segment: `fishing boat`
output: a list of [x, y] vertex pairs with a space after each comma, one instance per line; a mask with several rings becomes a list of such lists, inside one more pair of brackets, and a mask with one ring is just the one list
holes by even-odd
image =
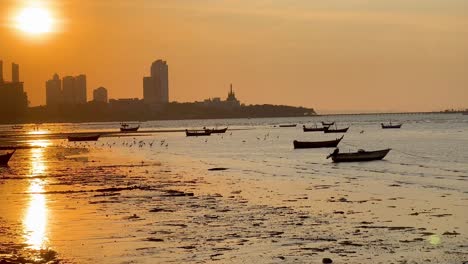
[[295, 127], [298, 125], [296, 124], [280, 124], [279, 127]]
[[306, 132], [320, 132], [325, 130], [327, 128], [323, 127], [306, 127], [304, 124], [303, 127], [303, 131]]
[[212, 132], [211, 131], [201, 130], [187, 130], [186, 128], [186, 135], [187, 137], [194, 136], [210, 136]]
[[217, 128], [210, 129], [204, 128], [205, 131], [208, 131], [212, 133], [212, 134], [215, 133], [225, 133], [227, 131], [228, 127], [221, 129], [215, 129]]
[[130, 125], [123, 123], [125, 124], [121, 124], [120, 131], [123, 132], [136, 132], [140, 127], [140, 125], [139, 125], [132, 127], [128, 126]]
[[0, 156], [0, 166], [7, 166], [8, 163], [13, 154], [15, 153], [16, 149], [15, 150], [14, 148], [12, 152], [1, 155]]
[[341, 136], [343, 137], [334, 140], [326, 141], [320, 141], [312, 142], [300, 141], [294, 140], [293, 143], [295, 149], [312, 148], [332, 148], [336, 147], [343, 138], [345, 136]]
[[324, 121], [321, 122], [323, 126], [331, 126], [335, 124], [334, 120], [333, 122], [322, 122]]
[[101, 134], [96, 134], [98, 135], [80, 135], [68, 136], [68, 141], [73, 142], [90, 141], [97, 141], [99, 139], [100, 135]]
[[348, 131], [349, 127], [344, 128], [340, 129], [336, 128], [334, 129], [329, 127], [325, 129], [324, 132], [325, 133], [346, 133]]
[[402, 124], [392, 124], [391, 122], [388, 124], [381, 123], [382, 130], [383, 129], [397, 129], [401, 128]]
[[327, 159], [331, 157], [334, 163], [335, 162], [354, 162], [367, 161], [380, 160], [384, 158], [389, 152], [392, 149], [387, 149], [375, 151], [366, 151], [361, 149], [356, 152], [350, 153], [339, 153], [339, 149], [337, 148], [336, 148], [333, 153], [327, 156]]

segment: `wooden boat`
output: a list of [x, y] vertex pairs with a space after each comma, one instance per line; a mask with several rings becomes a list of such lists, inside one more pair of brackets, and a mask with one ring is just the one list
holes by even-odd
[[129, 125], [127, 124], [122, 124], [120, 128], [120, 131], [123, 132], [136, 132], [140, 127], [140, 125], [138, 125], [134, 127], [129, 127]]
[[303, 126], [303, 131], [306, 132], [317, 132], [321, 131], [320, 132], [325, 130], [327, 128], [323, 127], [309, 127], [309, 128], [304, 125]]
[[192, 136], [210, 136], [212, 132], [211, 131], [201, 130], [190, 130], [190, 131], [186, 129], [186, 135], [187, 137]]
[[392, 124], [391, 122], [388, 124], [381, 123], [382, 130], [383, 129], [397, 129], [401, 128], [402, 124]]
[[17, 150], [15, 149], [14, 148], [12, 152], [1, 155], [0, 156], [0, 166], [7, 166], [10, 159], [15, 152]]
[[334, 120], [333, 122], [322, 122], [324, 121], [321, 122], [323, 126], [331, 126], [335, 124]]
[[332, 148], [336, 147], [343, 138], [345, 136], [341, 136], [343, 137], [334, 140], [326, 141], [309, 142], [301, 141], [294, 140], [293, 143], [295, 149], [312, 148]]
[[348, 131], [349, 127], [344, 128], [340, 129], [335, 128], [335, 129], [329, 127], [325, 129], [324, 132], [325, 133], [346, 133]]
[[280, 124], [279, 127], [295, 127], [298, 125], [296, 124]]
[[327, 156], [327, 159], [331, 157], [334, 163], [335, 162], [354, 162], [367, 161], [380, 160], [384, 158], [389, 152], [392, 149], [387, 149], [375, 151], [372, 151], [358, 150], [358, 152], [348, 153], [339, 153], [339, 149], [337, 148], [336, 148], [333, 153]]
[[225, 133], [227, 131], [228, 127], [222, 129], [218, 129], [212, 128], [214, 129], [208, 129], [204, 128], [205, 131], [208, 131], [212, 133]]
[[72, 142], [89, 141], [97, 141], [99, 139], [100, 135], [101, 134], [96, 134], [98, 135], [82, 135], [68, 136], [68, 141]]

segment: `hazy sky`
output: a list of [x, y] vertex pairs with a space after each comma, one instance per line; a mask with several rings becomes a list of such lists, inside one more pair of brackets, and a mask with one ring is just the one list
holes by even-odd
[[[110, 98], [142, 97], [142, 77], [148, 75], [151, 62], [160, 58], [169, 61], [169, 95], [171, 101], [191, 101], [214, 97], [226, 97], [231, 81], [238, 97], [244, 103], [269, 103], [313, 107], [319, 110], [384, 111], [429, 110], [468, 107], [468, 0], [212, 0], [76, 0], [36, 1], [0, 0], [0, 59], [4, 60], [5, 78], [10, 80], [10, 62], [20, 63], [20, 74], [32, 105], [45, 104], [45, 81], [57, 72], [60, 76], [86, 73], [88, 80], [88, 99], [91, 99], [93, 89], [102, 86], [108, 88]], [[11, 18], [19, 9], [37, 1], [50, 10], [58, 21], [55, 32], [33, 37], [18, 31], [12, 24]]]

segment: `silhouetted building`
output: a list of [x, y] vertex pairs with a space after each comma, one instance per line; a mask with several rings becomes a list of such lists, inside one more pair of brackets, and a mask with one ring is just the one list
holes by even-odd
[[24, 116], [28, 106], [28, 100], [27, 95], [24, 91], [23, 84], [24, 83], [19, 81], [19, 66], [13, 63], [12, 66], [12, 82], [8, 82], [4, 80], [3, 75], [3, 64], [0, 60], [0, 121], [13, 121], [11, 122], [20, 121], [21, 116]]
[[207, 99], [203, 101], [203, 105], [210, 107], [225, 108], [231, 108], [240, 107], [240, 102], [236, 97], [231, 84], [230, 86], [230, 90], [227, 97], [225, 101], [223, 101], [218, 97]]
[[107, 103], [108, 101], [108, 94], [107, 89], [103, 87], [99, 87], [93, 91], [93, 101], [96, 102], [100, 102]]
[[158, 60], [152, 63], [151, 70], [151, 76], [143, 78], [143, 86], [144, 102], [147, 103], [154, 104], [169, 103], [168, 76], [168, 66], [166, 61]]
[[63, 90], [63, 102], [66, 104], [85, 104], [87, 100], [86, 76], [87, 75], [80, 75], [75, 77], [71, 76], [67, 76], [63, 78], [62, 82]]
[[14, 63], [12, 63], [12, 81], [13, 83], [17, 83], [21, 82], [19, 80], [19, 65]]
[[59, 105], [63, 103], [62, 82], [59, 77], [58, 74], [54, 74], [53, 78], [50, 80], [46, 81], [46, 105], [49, 106], [55, 106]]
[[3, 76], [3, 61], [0, 60], [0, 83], [3, 83], [3, 79], [4, 81]]

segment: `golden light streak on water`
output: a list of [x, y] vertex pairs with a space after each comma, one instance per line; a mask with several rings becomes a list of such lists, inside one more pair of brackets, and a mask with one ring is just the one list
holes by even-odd
[[30, 195], [30, 199], [28, 207], [23, 221], [25, 237], [25, 242], [30, 248], [38, 250], [46, 248], [48, 239], [46, 234], [47, 224], [47, 208], [46, 199], [45, 195], [40, 193], [44, 191], [43, 187], [44, 183], [43, 180], [37, 179], [33, 179], [30, 184], [28, 192], [36, 192]]
[[[43, 194], [44, 190], [44, 185], [47, 183], [45, 179], [30, 179], [28, 191], [30, 194], [31, 192], [28, 206], [25, 212], [23, 220], [23, 227], [25, 243], [32, 249], [36, 249], [37, 250], [47, 248], [48, 237], [47, 236], [47, 223], [48, 213], [46, 196]], [[42, 175], [47, 171], [47, 166], [44, 160], [44, 148], [35, 148], [31, 150], [31, 177]], [[37, 140], [32, 143], [41, 146], [47, 146], [48, 142], [43, 140]]]
[[30, 146], [35, 147], [41, 147], [43, 148], [51, 145], [51, 142], [48, 140], [39, 139], [37, 140], [33, 140], [30, 142], [29, 143]]

